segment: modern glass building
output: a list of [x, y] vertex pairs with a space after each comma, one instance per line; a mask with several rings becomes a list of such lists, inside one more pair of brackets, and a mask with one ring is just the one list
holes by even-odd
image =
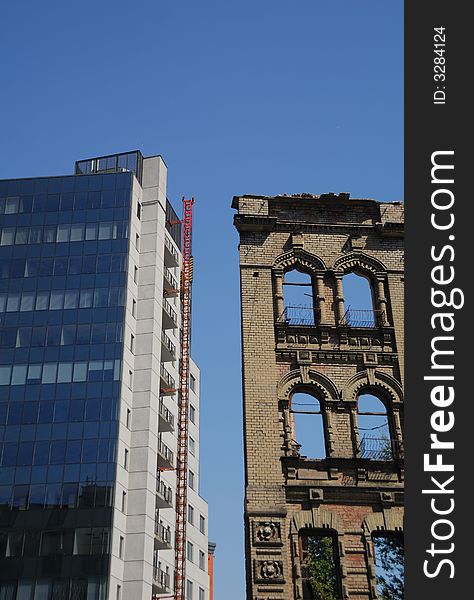
[[[0, 181], [0, 600], [147, 600], [172, 593], [174, 572], [175, 466], [180, 310], [178, 287], [181, 261], [179, 220], [166, 197], [166, 166], [160, 156], [144, 158], [139, 151], [76, 162], [75, 175]], [[207, 505], [199, 495], [199, 369], [193, 364], [192, 388], [190, 495], [197, 524], [188, 525], [188, 541], [192, 544], [187, 563], [189, 599], [208, 600], [207, 547]]]

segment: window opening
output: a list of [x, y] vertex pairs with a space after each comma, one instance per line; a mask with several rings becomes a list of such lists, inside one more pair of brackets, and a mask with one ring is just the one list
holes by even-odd
[[291, 399], [291, 407], [290, 411], [293, 422], [293, 429], [296, 443], [300, 448], [300, 453], [307, 457], [320, 459], [327, 457], [325, 434], [325, 425], [320, 403], [317, 399], [310, 395], [305, 393], [294, 393]]
[[311, 275], [294, 269], [285, 273], [283, 282], [284, 302], [284, 320], [286, 324], [293, 325], [315, 325], [315, 314], [313, 301], [312, 284]]
[[345, 307], [344, 322], [346, 325], [354, 327], [366, 327], [373, 328], [379, 325], [381, 314], [380, 310], [374, 310], [373, 291], [369, 280], [364, 276], [354, 272], [346, 274], [343, 278], [343, 291]]
[[360, 445], [359, 449], [361, 458], [373, 460], [393, 460], [394, 449], [391, 437], [386, 406], [380, 399], [372, 394], [364, 393], [358, 396], [357, 405], [357, 411], [358, 427], [360, 439]]
[[402, 535], [394, 534], [380, 535], [378, 534], [373, 536], [373, 541], [375, 560], [375, 572], [378, 597], [383, 600], [403, 600], [404, 596], [404, 543]]
[[335, 536], [326, 532], [320, 532], [316, 530], [307, 532], [300, 537], [301, 559], [301, 570], [303, 582], [303, 600], [339, 600], [341, 596], [339, 571], [338, 567], [339, 561]]

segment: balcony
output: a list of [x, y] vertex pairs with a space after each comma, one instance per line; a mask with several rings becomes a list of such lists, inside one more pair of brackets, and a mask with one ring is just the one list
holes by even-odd
[[159, 407], [159, 432], [169, 432], [174, 430], [174, 417], [171, 412], [167, 409], [162, 400], [160, 400]]
[[162, 305], [163, 310], [162, 313], [162, 323], [163, 329], [175, 329], [178, 325], [178, 317], [176, 312], [169, 302], [164, 297]]
[[320, 322], [320, 310], [311, 306], [287, 306], [284, 310], [282, 315], [280, 321], [286, 325], [295, 326], [299, 326], [314, 327]]
[[176, 347], [166, 333], [163, 330], [161, 333], [161, 362], [170, 362], [176, 360]]
[[164, 594], [169, 594], [171, 590], [171, 582], [169, 573], [164, 572], [160, 567], [154, 567], [153, 572], [153, 595]]
[[169, 297], [179, 295], [179, 285], [177, 280], [168, 267], [164, 266], [163, 275], [163, 282], [164, 294]]
[[357, 328], [376, 328], [384, 326], [386, 320], [385, 311], [381, 310], [363, 309], [355, 309], [348, 307], [344, 315], [341, 325]]
[[156, 481], [156, 508], [172, 508], [173, 506], [172, 491], [171, 487], [167, 486], [160, 478], [160, 474], [158, 473]]
[[164, 265], [171, 268], [179, 266], [179, 256], [177, 251], [174, 247], [173, 244], [165, 234], [164, 243]]
[[404, 452], [403, 443], [390, 439], [386, 437], [382, 438], [373, 437], [366, 434], [361, 439], [358, 451], [359, 458], [368, 460], [381, 461], [389, 461], [404, 458]]
[[166, 527], [160, 522], [155, 522], [155, 548], [163, 550], [167, 550], [172, 548], [171, 537], [171, 531], [170, 526]]
[[162, 364], [160, 366], [160, 395], [173, 395], [176, 391], [176, 383], [174, 379], [168, 372]]
[[160, 439], [158, 443], [157, 464], [159, 469], [170, 470], [174, 469], [174, 454], [172, 450], [165, 444], [161, 440]]

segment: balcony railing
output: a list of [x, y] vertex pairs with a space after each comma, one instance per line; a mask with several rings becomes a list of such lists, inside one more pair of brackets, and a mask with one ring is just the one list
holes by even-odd
[[175, 380], [168, 372], [162, 363], [160, 366], [161, 390], [161, 394], [169, 393], [173, 393], [176, 389], [176, 384]]
[[173, 308], [169, 302], [165, 297], [162, 302], [163, 312], [163, 328], [166, 329], [176, 328], [178, 320], [176, 311]]
[[179, 264], [179, 257], [178, 253], [174, 247], [172, 243], [165, 234], [164, 242], [165, 252], [165, 266], [172, 267], [177, 267]]
[[167, 335], [163, 330], [161, 333], [161, 341], [163, 346], [162, 357], [162, 361], [167, 362], [175, 360], [176, 356], [176, 346]]
[[311, 306], [287, 306], [284, 310], [281, 321], [287, 325], [315, 326], [320, 321], [320, 310]]
[[172, 507], [173, 500], [172, 489], [168, 486], [160, 479], [159, 473], [156, 480], [156, 491], [157, 495], [162, 502], [159, 503], [161, 508], [166, 507], [164, 506]]
[[164, 404], [163, 400], [160, 398], [159, 409], [160, 424], [159, 429], [161, 431], [172, 431], [174, 428], [174, 416]]
[[160, 567], [154, 567], [153, 572], [153, 584], [160, 590], [156, 593], [166, 593], [170, 591], [170, 577], [169, 573], [164, 572]]
[[371, 328], [375, 328], [383, 326], [385, 321], [385, 311], [381, 310], [363, 309], [355, 309], [348, 307], [344, 315], [341, 325], [344, 325], [352, 327]]
[[359, 449], [359, 457], [365, 459], [371, 460], [386, 461], [397, 459], [404, 459], [404, 454], [403, 443], [384, 437], [373, 437], [366, 434], [361, 438]]
[[162, 547], [162, 549], [168, 549], [172, 547], [171, 542], [171, 531], [170, 526], [166, 527], [160, 522], [155, 522], [155, 535], [158, 542], [158, 545]]
[[178, 281], [175, 277], [171, 272], [170, 269], [164, 266], [164, 287], [166, 295], [176, 295], [179, 291]]
[[166, 468], [170, 469], [174, 467], [174, 454], [172, 450], [165, 444], [159, 439], [158, 446], [158, 467], [167, 469]]

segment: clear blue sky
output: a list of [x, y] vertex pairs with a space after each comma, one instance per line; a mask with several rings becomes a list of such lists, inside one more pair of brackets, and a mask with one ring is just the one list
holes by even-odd
[[210, 505], [210, 537], [217, 542], [216, 600], [244, 600], [242, 415], [241, 400], [239, 281], [237, 243], [230, 206], [233, 194], [349, 191], [351, 195], [386, 200], [402, 200], [403, 168], [403, 5], [402, 1], [355, 0], [240, 0], [236, 1], [90, 0], [21, 0], [3, 3], [0, 40], [2, 62], [0, 178], [71, 173], [75, 159], [139, 148], [146, 155], [161, 153], [169, 167], [169, 197], [178, 208], [181, 195], [195, 195], [195, 273], [193, 317], [193, 353], [202, 368], [202, 490]]

